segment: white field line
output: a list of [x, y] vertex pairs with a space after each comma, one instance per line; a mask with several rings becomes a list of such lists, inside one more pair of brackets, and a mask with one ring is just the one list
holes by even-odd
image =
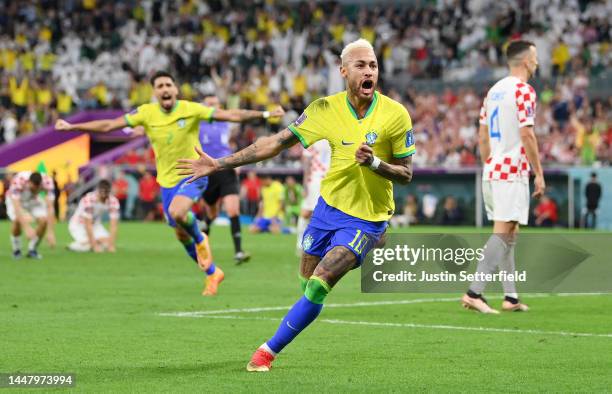
[[[273, 307], [237, 308], [220, 310], [200, 311], [170, 312], [159, 313], [160, 316], [181, 317], [197, 317], [211, 315], [218, 315], [238, 313], [252, 313], [272, 311], [280, 311], [289, 310], [292, 306], [275, 306]], [[415, 304], [431, 302], [457, 302], [461, 299], [458, 297], [450, 297], [446, 298], [424, 298], [404, 300], [374, 301], [369, 301], [351, 303], [325, 304], [325, 308], [340, 308], [363, 307], [374, 306]], [[538, 298], [554, 296], [562, 296], [566, 297], [577, 296], [594, 296], [607, 294], [609, 293], [561, 293], [556, 295], [544, 294], [530, 294], [527, 298]], [[501, 296], [492, 296], [487, 299], [501, 299]]]
[[[363, 321], [356, 321], [332, 319], [319, 319], [318, 322], [341, 325], [354, 325], [376, 327], [405, 328], [418, 329], [433, 329], [444, 330], [467, 331], [524, 334], [529, 334], [580, 337], [597, 337], [612, 338], [612, 333], [606, 334], [557, 331], [552, 331], [525, 329], [510, 329], [487, 327], [475, 327], [431, 324], [403, 323], [377, 322]], [[182, 317], [219, 319], [238, 320], [259, 320], [280, 322], [281, 318], [275, 318], [251, 316], [221, 315], [203, 315], [195, 316], [179, 316]]]

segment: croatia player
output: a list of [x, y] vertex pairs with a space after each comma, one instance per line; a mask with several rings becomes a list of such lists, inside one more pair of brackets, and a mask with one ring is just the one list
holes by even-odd
[[[203, 199], [206, 204], [205, 233], [210, 234], [210, 226], [219, 213], [221, 203], [230, 220], [230, 231], [233, 241], [235, 254], [234, 258], [237, 264], [241, 264], [250, 260], [250, 255], [242, 250], [241, 241], [240, 206], [239, 192], [240, 190], [237, 172], [233, 169], [228, 169], [212, 174], [209, 178], [209, 183], [203, 195]], [[200, 123], [200, 132], [199, 136], [203, 151], [215, 159], [231, 154], [233, 150], [229, 145], [231, 131], [229, 122], [205, 122]], [[203, 105], [217, 109], [221, 108], [219, 99], [215, 94], [204, 98]]]
[[317, 202], [320, 196], [321, 183], [329, 169], [331, 157], [331, 150], [327, 140], [319, 140], [303, 151], [304, 178], [305, 192], [305, 198], [302, 203], [300, 215], [297, 226], [297, 247], [300, 254], [302, 250], [302, 240], [305, 229], [309, 222]]
[[228, 157], [213, 159], [202, 152], [198, 160], [188, 159], [180, 160], [177, 168], [185, 170], [181, 174], [192, 175], [191, 181], [195, 181], [218, 170], [235, 167], [268, 159], [300, 141], [305, 148], [322, 139], [328, 140], [332, 150], [331, 166], [321, 186], [321, 194], [302, 241], [303, 249], [300, 270], [304, 294], [290, 310], [273, 337], [257, 349], [247, 367], [247, 371], [268, 371], [275, 356], [319, 315], [326, 297], [336, 283], [350, 270], [359, 267], [364, 257], [384, 234], [388, 221], [394, 210], [392, 181], [407, 184], [412, 178], [411, 156], [415, 151], [411, 120], [403, 105], [377, 92], [378, 64], [373, 48], [367, 40], [360, 39], [347, 45], [342, 52], [340, 72], [347, 85], [347, 90], [312, 102], [293, 124], [276, 135], [262, 138], [250, 146]]
[[258, 111], [237, 109], [233, 110], [216, 109], [204, 106], [198, 103], [177, 99], [179, 93], [173, 75], [159, 70], [150, 79], [157, 102], [142, 105], [124, 116], [113, 119], [99, 120], [76, 124], [71, 124], [61, 119], [56, 122], [56, 129], [63, 131], [79, 130], [91, 132], [106, 132], [125, 127], [143, 126], [155, 153], [157, 172], [157, 180], [162, 188], [162, 203], [167, 222], [174, 228], [178, 240], [182, 243], [188, 254], [201, 268], [207, 274], [206, 285], [202, 295], [215, 295], [219, 284], [224, 278], [224, 274], [213, 262], [207, 236], [200, 231], [195, 217], [191, 209], [194, 202], [198, 200], [206, 188], [208, 181], [207, 177], [191, 184], [186, 183], [187, 179], [178, 175], [174, 169], [176, 161], [182, 157], [198, 157], [198, 153], [193, 150], [194, 145], [200, 151], [198, 138], [200, 121], [211, 120], [240, 122], [252, 119], [273, 116], [281, 116], [285, 113], [280, 107], [270, 113]]
[[[488, 218], [494, 222], [493, 233], [486, 244], [484, 256], [477, 266], [477, 272], [490, 274], [498, 271], [515, 272], [514, 251], [519, 225], [526, 225], [528, 221], [530, 196], [529, 191], [529, 177], [530, 163], [535, 175], [533, 198], [539, 198], [544, 194], [545, 184], [534, 130], [536, 106], [536, 92], [527, 82], [534, 74], [538, 65], [536, 48], [533, 43], [526, 41], [512, 41], [507, 48], [507, 59], [510, 71], [509, 75], [496, 83], [488, 92], [481, 109], [479, 135], [479, 149], [484, 162], [483, 177], [483, 196]], [[486, 285], [486, 281], [474, 281], [462, 299], [464, 307], [486, 313], [500, 313], [488, 305], [482, 294]], [[505, 311], [525, 311], [529, 308], [519, 301], [515, 283], [511, 281], [502, 282], [505, 297], [501, 308]]]
[[[115, 241], [117, 232], [120, 213], [120, 207], [118, 199], [111, 192], [111, 183], [107, 180], [101, 180], [98, 184], [96, 191], [89, 192], [80, 200], [77, 208], [69, 222], [69, 230], [70, 234], [74, 240], [68, 247], [69, 250], [80, 252], [85, 252], [89, 251], [100, 252], [106, 251], [115, 252]], [[104, 226], [102, 222], [102, 217], [108, 214], [110, 221], [110, 233]]]
[[[6, 203], [8, 216], [11, 221], [11, 240], [13, 257], [17, 259], [22, 256], [21, 245], [21, 234], [23, 230], [28, 240], [28, 258], [40, 259], [42, 256], [37, 252], [37, 248], [44, 234], [48, 231], [51, 239], [55, 240], [54, 229], [54, 204], [55, 196], [53, 180], [48, 175], [35, 172], [24, 171], [14, 175], [7, 193]], [[36, 229], [34, 230], [30, 224], [36, 220]]]

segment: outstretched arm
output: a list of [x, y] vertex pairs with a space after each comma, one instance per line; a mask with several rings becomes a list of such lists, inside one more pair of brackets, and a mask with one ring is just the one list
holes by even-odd
[[128, 126], [124, 116], [113, 119], [109, 119], [97, 120], [88, 122], [72, 124], [66, 121], [61, 119], [57, 120], [55, 125], [55, 129], [59, 131], [73, 131], [75, 130], [91, 132], [109, 132], [113, 130]]
[[389, 164], [377, 158], [378, 162], [374, 162], [375, 158], [374, 153], [371, 147], [364, 143], [363, 143], [356, 152], [356, 161], [363, 166], [369, 166], [374, 172], [383, 177], [397, 183], [404, 184], [408, 184], [412, 178], [412, 156], [408, 156], [403, 158], [393, 158]]
[[284, 115], [284, 111], [280, 106], [271, 111], [263, 111], [240, 109], [216, 109], [212, 116], [213, 119], [219, 121], [242, 122], [254, 119], [266, 119], [270, 117], [280, 117]]
[[200, 178], [222, 169], [234, 168], [268, 159], [278, 155], [281, 151], [290, 147], [299, 142], [298, 138], [288, 129], [285, 129], [274, 135], [260, 138], [255, 142], [249, 146], [231, 155], [218, 159], [213, 159], [196, 146], [195, 149], [199, 155], [199, 159], [179, 159], [176, 168], [181, 170], [180, 175], [192, 176], [188, 182], [192, 182]]

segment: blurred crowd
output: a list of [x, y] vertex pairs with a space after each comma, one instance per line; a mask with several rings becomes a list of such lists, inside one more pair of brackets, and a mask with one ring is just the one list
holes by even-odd
[[[264, 132], [273, 131], [294, 119], [309, 101], [345, 88], [337, 70], [340, 51], [345, 44], [361, 36], [373, 42], [379, 59], [382, 91], [407, 104], [419, 134], [419, 165], [440, 166], [470, 165], [477, 161], [475, 122], [484, 91], [457, 89], [435, 94], [416, 90], [393, 91], [393, 78], [413, 79], [434, 78], [449, 81], [494, 80], [505, 67], [502, 54], [508, 40], [521, 37], [533, 40], [539, 49], [541, 80], [556, 82], [539, 92], [538, 129], [544, 145], [544, 161], [567, 164], [610, 162], [610, 101], [590, 101], [586, 94], [591, 76], [605, 72], [610, 63], [610, 1], [542, 0], [514, 0], [510, 1], [474, 0], [462, 1], [440, 0], [436, 2], [361, 6], [324, 2], [243, 1], [187, 0], [172, 2], [152, 0], [118, 2], [99, 0], [0, 1], [0, 140], [9, 142], [76, 110], [111, 107], [128, 109], [151, 100], [151, 89], [147, 77], [157, 69], [167, 69], [178, 75], [181, 94], [184, 99], [195, 99], [215, 91], [228, 108], [245, 107], [266, 109], [278, 102], [288, 109], [287, 116], [270, 130], [257, 126], [243, 127], [235, 138], [235, 146], [242, 147]], [[282, 159], [299, 158], [297, 150]]]

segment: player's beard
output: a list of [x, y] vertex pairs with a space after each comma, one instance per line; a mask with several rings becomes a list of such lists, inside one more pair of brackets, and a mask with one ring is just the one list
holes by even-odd
[[368, 95], [363, 93], [362, 90], [363, 80], [355, 80], [351, 83], [349, 83], [349, 87], [351, 95], [359, 100], [367, 101], [371, 101], [373, 98], [376, 88], [377, 83], [373, 80], [371, 80], [372, 85], [370, 89], [372, 93]]
[[168, 99], [162, 99], [161, 98], [160, 103], [162, 107], [165, 111], [170, 111], [174, 106], [176, 102], [176, 98], [172, 98]]

